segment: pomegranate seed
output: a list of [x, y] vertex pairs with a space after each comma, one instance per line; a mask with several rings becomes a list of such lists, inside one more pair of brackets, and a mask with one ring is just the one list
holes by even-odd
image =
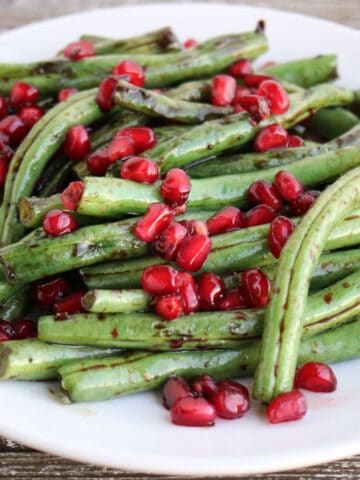
[[57, 299], [54, 305], [54, 309], [55, 313], [66, 313], [68, 314], [81, 313], [85, 312], [81, 302], [83, 296], [85, 292], [81, 291], [76, 291], [60, 299]]
[[253, 72], [253, 68], [251, 63], [247, 58], [243, 58], [232, 64], [227, 70], [228, 74], [236, 78], [241, 78], [245, 76], [245, 75], [252, 74]]
[[35, 293], [35, 299], [39, 304], [48, 306], [53, 304], [58, 298], [63, 297], [65, 293], [69, 292], [69, 285], [67, 281], [64, 277], [59, 277], [50, 280], [44, 281], [37, 285]]
[[28, 105], [35, 104], [39, 97], [39, 93], [37, 88], [25, 82], [17, 81], [12, 88], [9, 97], [9, 101], [12, 107], [16, 110]]
[[291, 234], [294, 230], [295, 226], [291, 220], [286, 217], [282, 216], [277, 216], [271, 223], [268, 235], [268, 239], [269, 249], [275, 258], [279, 258], [283, 247]]
[[90, 155], [87, 159], [87, 167], [89, 171], [92, 175], [100, 176], [104, 176], [110, 164], [108, 153], [108, 147], [102, 147], [97, 150]]
[[188, 231], [184, 226], [177, 222], [171, 222], [167, 228], [163, 230], [157, 238], [153, 243], [152, 247], [155, 254], [165, 259], [170, 261], [174, 259], [177, 249], [184, 238], [188, 235]]
[[[244, 81], [247, 86], [252, 87], [258, 87], [265, 81], [273, 81], [273, 77], [267, 75], [255, 74], [250, 73], [244, 76]], [[260, 94], [258, 95], [261, 95], [266, 97], [266, 95]]]
[[148, 293], [152, 295], [161, 295], [174, 293], [178, 290], [179, 284], [179, 272], [172, 267], [168, 265], [156, 265], [145, 268], [142, 274], [141, 280], [142, 288]]
[[206, 396], [204, 397], [211, 398], [212, 394], [216, 391], [218, 387], [217, 383], [213, 377], [209, 375], [205, 374], [203, 374], [193, 380], [192, 385], [192, 389], [196, 394]]
[[251, 93], [249, 89], [243, 86], [241, 86], [237, 85], [236, 88], [234, 98], [232, 104], [236, 106], [240, 101], [241, 97], [245, 95], [250, 95]]
[[203, 304], [207, 305], [212, 308], [216, 306], [221, 300], [225, 291], [225, 285], [223, 281], [220, 277], [215, 274], [211, 272], [205, 272], [199, 276], [197, 280], [198, 294]]
[[122, 136], [115, 136], [108, 148], [108, 157], [110, 164], [118, 160], [131, 155], [134, 155], [135, 151], [135, 142], [129, 137], [124, 135]]
[[278, 191], [284, 200], [293, 201], [297, 199], [304, 191], [303, 185], [296, 178], [296, 177], [289, 172], [285, 170], [280, 170], [275, 176], [274, 182]]
[[266, 274], [265, 274], [259, 269], [255, 268], [244, 271], [241, 275], [242, 287], [245, 299], [248, 305], [252, 307], [260, 307], [265, 306], [268, 302], [270, 291], [270, 281]]
[[190, 388], [188, 384], [182, 377], [178, 376], [171, 376], [165, 383], [163, 387], [162, 395], [163, 399], [163, 404], [165, 408], [170, 409], [175, 402], [179, 399], [187, 396], [191, 396], [191, 392]]
[[120, 174], [122, 178], [131, 180], [136, 182], [150, 184], [154, 182], [159, 179], [160, 175], [157, 163], [153, 160], [143, 157], [132, 157], [123, 163], [120, 170]]
[[96, 52], [95, 51], [94, 45], [92, 42], [83, 40], [83, 41], [74, 42], [68, 45], [64, 50], [64, 57], [69, 59], [73, 61], [78, 61], [90, 57], [95, 56]]
[[106, 111], [111, 110], [115, 104], [113, 100], [115, 91], [116, 90], [117, 80], [115, 77], [111, 76], [112, 77], [108, 77], [101, 81], [97, 94], [96, 99], [98, 105], [101, 110]]
[[300, 387], [299, 380], [300, 369], [298, 366], [295, 371], [293, 386], [294, 389], [298, 389]]
[[253, 183], [250, 187], [248, 194], [249, 198], [253, 203], [258, 204], [264, 204], [269, 206], [275, 210], [279, 210], [282, 208], [283, 204], [282, 200], [274, 185], [270, 182], [261, 180]]
[[271, 113], [275, 115], [279, 115], [284, 113], [288, 110], [289, 106], [289, 97], [286, 91], [281, 84], [274, 80], [264, 80], [260, 85], [257, 94], [265, 97], [269, 99], [271, 107]]
[[196, 47], [198, 44], [197, 40], [193, 39], [194, 38], [189, 38], [183, 43], [183, 47], [186, 49], [188, 49]]
[[184, 426], [210, 426], [214, 425], [216, 414], [215, 407], [205, 399], [201, 397], [194, 397], [189, 396], [178, 399], [171, 408], [171, 416], [173, 424]]
[[234, 288], [225, 291], [223, 298], [218, 306], [219, 310], [225, 311], [240, 308], [246, 308], [247, 306], [243, 292], [241, 288]]
[[14, 337], [15, 333], [14, 327], [11, 325], [13, 324], [4, 320], [0, 320], [0, 343], [11, 339]]
[[199, 309], [199, 301], [195, 281], [191, 274], [186, 272], [182, 272], [184, 273], [179, 273], [179, 292], [182, 299], [183, 304], [184, 314], [187, 315], [196, 311]]
[[171, 207], [172, 210], [175, 217], [181, 215], [185, 214], [187, 210], [187, 206], [186, 204], [183, 204], [179, 205], [175, 205]]
[[278, 423], [298, 420], [302, 418], [305, 414], [307, 410], [307, 404], [305, 398], [302, 393], [297, 390], [293, 390], [293, 391], [280, 394], [270, 402], [266, 410], [266, 414], [268, 419], [270, 423]]
[[1, 132], [0, 133], [0, 157], [3, 157], [4, 160], [9, 161], [10, 161], [14, 154], [14, 151], [8, 146], [9, 139], [7, 135]]
[[72, 96], [78, 92], [78, 89], [76, 88], [64, 88], [59, 91], [57, 98], [58, 102], [62, 102], [65, 101]]
[[237, 104], [235, 105], [234, 105], [233, 109], [233, 113], [241, 113], [245, 111], [245, 110], [241, 105]]
[[113, 75], [126, 75], [129, 77], [128, 82], [134, 85], [141, 87], [144, 85], [145, 79], [145, 74], [143, 68], [138, 64], [132, 61], [128, 60], [124, 60], [114, 67], [113, 71]]
[[89, 152], [90, 148], [90, 140], [88, 132], [86, 128], [82, 125], [77, 125], [70, 128], [67, 133], [65, 138], [64, 145], [64, 152], [67, 156], [73, 160], [80, 160], [86, 156]]
[[304, 140], [302, 137], [295, 135], [290, 135], [288, 136], [287, 145], [285, 146], [292, 148], [300, 147], [304, 146]]
[[28, 107], [23, 107], [19, 112], [18, 114], [28, 129], [31, 129], [40, 119], [44, 114], [44, 109], [38, 106], [26, 106]]
[[50, 211], [44, 216], [43, 223], [43, 228], [45, 232], [48, 236], [55, 237], [60, 236], [73, 231], [77, 229], [77, 224], [73, 216], [68, 212], [63, 211], [55, 209]]
[[0, 156], [0, 187], [2, 187], [5, 185], [8, 169], [9, 165], [8, 162], [4, 157]]
[[220, 210], [207, 220], [207, 224], [208, 230], [210, 235], [215, 235], [243, 227], [243, 219], [242, 212], [237, 208], [232, 206], [228, 206]]
[[0, 343], [8, 341], [12, 339], [12, 337], [8, 334], [6, 332], [2, 331], [1, 326], [0, 329]]
[[190, 237], [186, 237], [181, 243], [177, 251], [176, 260], [178, 264], [182, 269], [192, 271], [198, 271], [202, 266], [206, 260], [211, 250], [211, 240], [205, 235], [197, 234]]
[[212, 87], [211, 92], [212, 104], [218, 106], [227, 106], [231, 104], [235, 95], [236, 83], [235, 79], [232, 76], [220, 74], [215, 76], [212, 81]]
[[236, 382], [224, 380], [220, 380], [217, 385], [218, 387], [211, 397], [211, 401], [220, 417], [227, 419], [233, 419], [242, 417], [250, 408], [249, 394], [246, 387]]
[[262, 128], [255, 138], [254, 143], [254, 147], [257, 152], [264, 152], [273, 149], [285, 147], [287, 144], [288, 135], [286, 130], [279, 124], [272, 124]]
[[156, 145], [157, 141], [154, 133], [152, 129], [148, 127], [126, 127], [117, 132], [115, 137], [119, 135], [124, 135], [130, 137], [135, 143], [135, 153], [140, 153], [151, 148]]
[[186, 203], [191, 190], [191, 183], [189, 178], [185, 171], [181, 169], [175, 168], [168, 171], [160, 187], [160, 192], [163, 198], [169, 203], [174, 205]]
[[78, 207], [82, 197], [84, 189], [84, 183], [80, 181], [76, 181], [70, 183], [67, 188], [63, 191], [62, 196], [62, 202], [65, 209], [69, 210], [73, 210], [75, 211]]
[[275, 210], [269, 206], [264, 204], [261, 204], [256, 206], [247, 212], [244, 216], [244, 223], [245, 227], [250, 227], [263, 224], [270, 223], [277, 215]]
[[252, 95], [244, 95], [238, 98], [238, 104], [246, 110], [255, 122], [259, 122], [264, 119], [270, 117], [270, 106], [268, 100], [264, 97], [256, 95], [250, 94]]
[[174, 320], [183, 314], [183, 305], [182, 300], [179, 294], [170, 294], [168, 295], [160, 296], [156, 299], [155, 304], [155, 313], [165, 320], [170, 321]]
[[13, 320], [11, 323], [14, 329], [14, 339], [19, 340], [27, 338], [36, 337], [37, 335], [37, 329], [36, 325], [33, 321], [27, 320]]
[[208, 236], [209, 233], [207, 223], [201, 220], [183, 220], [179, 222], [179, 223], [185, 227], [191, 236], [197, 234], [204, 235]]
[[301, 368], [298, 377], [298, 383], [299, 387], [315, 392], [322, 392], [326, 393], [335, 391], [337, 386], [337, 380], [335, 375], [331, 367], [324, 363], [318, 362], [308, 362]]
[[7, 105], [5, 97], [1, 96], [0, 97], [0, 120], [1, 120], [7, 116], [8, 109], [7, 111]]
[[[317, 196], [312, 195], [310, 192], [306, 192], [302, 194], [297, 198], [297, 199], [291, 202], [290, 203], [290, 214], [293, 216], [301, 216], [305, 214], [312, 206], [315, 203]], [[318, 194], [320, 193], [319, 191]]]
[[154, 241], [159, 234], [170, 224], [174, 217], [172, 210], [166, 205], [162, 203], [152, 203], [148, 208], [145, 214], [136, 224], [135, 229], [135, 233], [137, 237], [141, 240], [145, 242], [150, 242]]
[[16, 115], [9, 115], [0, 121], [0, 133], [5, 134], [8, 138], [11, 146], [15, 146], [23, 140], [27, 133], [28, 129], [20, 117]]

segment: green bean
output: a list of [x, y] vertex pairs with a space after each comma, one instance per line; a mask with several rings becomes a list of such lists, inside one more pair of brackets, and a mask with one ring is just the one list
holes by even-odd
[[0, 379], [4, 380], [8, 379], [25, 380], [45, 380], [56, 379], [58, 376], [58, 369], [75, 360], [90, 359], [108, 357], [121, 354], [119, 349], [101, 349], [81, 346], [75, 347], [47, 344], [36, 339], [28, 339], [24, 340], [15, 340], [4, 342], [0, 344]]
[[87, 292], [82, 298], [82, 305], [85, 310], [89, 312], [104, 313], [128, 313], [146, 310], [148, 309], [151, 298], [147, 293], [140, 289], [106, 290], [95, 289]]
[[303, 314], [312, 273], [328, 238], [335, 225], [353, 208], [359, 205], [358, 184], [360, 177], [360, 167], [345, 174], [321, 194], [311, 209], [307, 212], [290, 237], [281, 253], [276, 277], [272, 285], [270, 300], [266, 311], [260, 360], [255, 377], [254, 390], [254, 396], [266, 402], [279, 393], [288, 391], [292, 389], [297, 357], [298, 348], [301, 335]]
[[28, 307], [30, 294], [30, 289], [26, 286], [21, 286], [18, 290], [1, 302], [0, 309], [0, 319], [7, 321], [15, 320], [21, 318], [25, 314]]
[[360, 118], [349, 110], [339, 107], [334, 107], [332, 108], [327, 108], [317, 111], [311, 119], [309, 124], [309, 128], [326, 139], [331, 140], [340, 135], [342, 135], [357, 125], [359, 126]]
[[[217, 378], [245, 376], [253, 375], [258, 360], [260, 343], [255, 341], [250, 343], [243, 344], [240, 350], [180, 352], [172, 352], [152, 354], [142, 354], [136, 353], [129, 357], [120, 356], [109, 359], [102, 359], [74, 362], [61, 368], [62, 387], [66, 390], [72, 400], [76, 402], [102, 400], [109, 399], [115, 396], [155, 389], [161, 386], [169, 376], [177, 374], [189, 379], [204, 373], [210, 374]], [[329, 363], [359, 357], [358, 339], [360, 334], [360, 321], [355, 321], [349, 324], [302, 341], [300, 345], [299, 365], [310, 361], [316, 361]]]

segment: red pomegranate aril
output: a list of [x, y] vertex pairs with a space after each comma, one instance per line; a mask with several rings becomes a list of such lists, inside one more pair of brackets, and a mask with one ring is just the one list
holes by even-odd
[[65, 139], [63, 149], [64, 147], [64, 152], [70, 159], [75, 160], [80, 160], [86, 156], [89, 152], [90, 148], [90, 138], [87, 129], [82, 125], [77, 125], [70, 128], [67, 133]]
[[74, 42], [68, 45], [64, 50], [64, 57], [69, 59], [73, 61], [78, 61], [90, 57], [95, 56], [96, 53], [94, 45], [91, 41], [81, 40], [83, 41]]
[[249, 394], [246, 387], [236, 382], [224, 380], [220, 380], [217, 384], [218, 388], [211, 396], [211, 402], [214, 406], [219, 416], [226, 419], [233, 419], [242, 417], [250, 408]]
[[21, 109], [18, 113], [19, 116], [27, 127], [30, 129], [37, 123], [44, 114], [44, 109], [38, 106], [26, 106]]
[[105, 175], [110, 164], [108, 153], [108, 147], [106, 146], [98, 149], [89, 156], [86, 161], [87, 163], [87, 167], [89, 171], [92, 175], [99, 176], [103, 176]]
[[52, 305], [59, 297], [63, 297], [65, 293], [69, 292], [69, 285], [67, 281], [64, 277], [59, 277], [50, 280], [44, 281], [36, 286], [35, 294], [35, 298], [38, 303], [45, 306]]
[[250, 227], [264, 224], [269, 223], [275, 218], [277, 214], [275, 210], [269, 206], [264, 204], [261, 204], [254, 207], [250, 210], [244, 215], [244, 227]]
[[300, 387], [299, 380], [300, 368], [298, 367], [296, 367], [294, 378], [293, 387], [293, 389], [299, 389]]
[[291, 202], [290, 203], [290, 214], [293, 216], [301, 216], [305, 214], [312, 206], [315, 202], [317, 197], [308, 192], [304, 192], [306, 193], [301, 194], [297, 199]]
[[289, 135], [288, 137], [287, 144], [286, 146], [290, 148], [295, 148], [304, 146], [304, 140], [302, 137], [295, 135]]
[[13, 320], [11, 323], [14, 329], [14, 339], [19, 340], [34, 337], [38, 336], [37, 335], [37, 328], [36, 324], [32, 321], [30, 320]]
[[212, 394], [217, 390], [218, 386], [216, 381], [212, 376], [205, 374], [203, 374], [193, 380], [192, 385], [192, 389], [197, 395], [201, 395], [207, 398], [211, 398]]
[[236, 78], [240, 78], [253, 73], [253, 68], [251, 62], [246, 58], [244, 58], [237, 61], [230, 66], [227, 71], [229, 75], [230, 75]]
[[132, 157], [124, 162], [121, 167], [120, 172], [121, 178], [131, 180], [136, 182], [149, 184], [153, 183], [159, 179], [160, 175], [157, 163], [153, 160], [143, 157]]
[[128, 81], [132, 84], [141, 87], [144, 85], [145, 79], [145, 74], [143, 68], [137, 63], [130, 60], [122, 60], [119, 64], [115, 66], [112, 73], [116, 76], [119, 75], [126, 75], [129, 77]]
[[7, 105], [5, 97], [1, 96], [0, 97], [0, 120], [1, 120], [6, 117], [8, 112]]
[[64, 88], [59, 91], [57, 98], [58, 102], [62, 102], [65, 101], [72, 96], [78, 92], [78, 89], [76, 88]]
[[289, 97], [286, 91], [279, 82], [269, 79], [271, 80], [266, 80], [261, 83], [257, 92], [257, 94], [265, 97], [269, 99], [271, 107], [271, 113], [274, 115], [279, 115], [284, 113], [288, 110], [289, 106]]
[[170, 409], [175, 402], [179, 399], [188, 396], [192, 395], [190, 387], [186, 381], [182, 377], [178, 376], [172, 376], [164, 384], [162, 392], [163, 404], [165, 408]]
[[4, 133], [0, 132], [0, 157], [3, 157], [4, 160], [9, 161], [11, 160], [14, 154], [14, 150], [8, 145], [9, 139], [9, 137]]
[[184, 226], [177, 222], [172, 221], [168, 227], [161, 232], [152, 245], [153, 250], [155, 254], [169, 261], [174, 260], [176, 252], [182, 240], [188, 235], [188, 231]]
[[185, 40], [183, 44], [183, 47], [186, 49], [188, 49], [196, 47], [198, 44], [197, 40], [193, 38], [188, 38], [190, 39]]
[[274, 182], [278, 191], [284, 200], [291, 202], [296, 200], [304, 191], [303, 185], [296, 178], [296, 177], [289, 172], [285, 170], [280, 170], [275, 176]]
[[207, 223], [201, 220], [183, 220], [179, 222], [179, 223], [185, 227], [190, 235], [194, 235], [199, 234], [208, 236], [209, 234]]
[[97, 92], [96, 99], [98, 105], [101, 110], [106, 111], [111, 110], [114, 105], [114, 100], [113, 100], [116, 87], [117, 83], [117, 78], [110, 76], [101, 81]]
[[289, 237], [294, 230], [295, 226], [293, 222], [288, 218], [284, 216], [277, 216], [271, 223], [268, 235], [268, 241], [269, 249], [275, 258], [279, 258], [282, 250]]
[[211, 240], [205, 235], [198, 234], [193, 236], [185, 238], [181, 243], [178, 249], [176, 257], [176, 262], [182, 269], [194, 272], [199, 270], [205, 262], [211, 250]]
[[227, 106], [231, 104], [233, 100], [235, 95], [236, 85], [236, 80], [232, 77], [228, 75], [221, 74], [215, 76], [212, 81], [212, 87], [211, 92], [212, 104], [218, 106]]
[[135, 154], [135, 142], [129, 137], [124, 135], [122, 136], [115, 136], [111, 142], [108, 148], [108, 157], [110, 164], [118, 160]]
[[174, 217], [172, 210], [166, 205], [162, 203], [154, 203], [149, 206], [145, 214], [136, 224], [135, 229], [135, 233], [137, 237], [141, 240], [145, 242], [153, 242], [160, 233], [170, 224]]
[[[244, 76], [244, 81], [247, 86], [252, 87], [258, 87], [265, 81], [273, 81], [273, 77], [272, 77], [268, 75], [256, 74], [250, 73]], [[258, 93], [260, 95], [267, 96], [262, 94]]]
[[223, 311], [241, 308], [245, 308], [248, 306], [245, 299], [242, 288], [231, 288], [233, 289], [226, 290], [221, 301], [218, 306], [219, 310]]
[[73, 216], [68, 212], [56, 209], [50, 211], [44, 216], [43, 223], [43, 228], [45, 232], [48, 236], [55, 237], [63, 235], [71, 232], [77, 229], [77, 224]]
[[54, 305], [54, 312], [58, 314], [59, 313], [65, 313], [69, 314], [80, 313], [86, 312], [82, 306], [82, 298], [85, 292], [83, 291], [76, 291], [60, 299], [57, 299]]
[[23, 140], [27, 133], [28, 129], [20, 117], [16, 115], [9, 115], [0, 121], [0, 133], [4, 134], [8, 137], [10, 146], [15, 146], [19, 144]]
[[169, 294], [177, 292], [179, 285], [179, 272], [172, 267], [168, 265], [156, 265], [145, 268], [142, 274], [141, 281], [142, 288], [148, 293], [152, 295], [160, 295]]
[[80, 181], [76, 181], [70, 183], [65, 189], [62, 194], [62, 202], [65, 209], [70, 210], [75, 210], [77, 209], [83, 194], [84, 188], [84, 183]]
[[126, 127], [117, 132], [114, 138], [117, 136], [127, 136], [131, 138], [135, 143], [135, 153], [137, 154], [149, 149], [155, 146], [157, 142], [154, 132], [151, 128], [147, 127]]
[[8, 334], [7, 333], [2, 331], [0, 326], [0, 343], [8, 341], [12, 339], [14, 337], [12, 337]]
[[268, 303], [270, 291], [271, 284], [269, 279], [265, 273], [264, 273], [259, 269], [255, 268], [253, 269], [246, 270], [241, 274], [242, 286], [242, 290], [247, 304], [252, 307], [263, 307]]
[[9, 97], [9, 101], [12, 107], [16, 110], [28, 105], [35, 104], [39, 97], [39, 92], [37, 88], [27, 83], [21, 81], [17, 81], [12, 88]]
[[282, 208], [283, 204], [281, 197], [275, 187], [271, 182], [267, 181], [260, 180], [253, 183], [250, 187], [248, 194], [250, 200], [255, 204], [265, 204], [269, 206], [275, 210], [279, 210]]
[[11, 323], [7, 321], [3, 320], [0, 320], [0, 342], [9, 340], [14, 337], [15, 333], [14, 327], [12, 325], [12, 321]]
[[182, 426], [196, 426], [200, 427], [205, 426], [211, 426], [215, 424], [216, 412], [212, 404], [204, 398], [187, 396], [179, 399], [175, 402], [171, 408], [171, 419], [174, 424]]
[[191, 189], [191, 184], [190, 180], [188, 176], [184, 170], [177, 168], [175, 168], [168, 171], [165, 176], [163, 181], [160, 187], [160, 193], [164, 199], [164, 200], [173, 205], [182, 204], [186, 202], [190, 193]]
[[186, 213], [187, 209], [187, 205], [185, 203], [180, 205], [175, 205], [171, 207], [174, 215], [175, 217], [178, 216], [183, 215]]
[[264, 119], [268, 118], [270, 115], [270, 105], [268, 100], [264, 97], [252, 94], [250, 95], [244, 95], [238, 98], [238, 104], [246, 110], [255, 122], [259, 122]]
[[183, 314], [183, 305], [182, 300], [179, 294], [170, 294], [158, 297], [155, 302], [155, 313], [165, 320], [170, 321], [174, 320]]
[[4, 157], [0, 156], [0, 187], [2, 187], [5, 185], [9, 164], [7, 160]]
[[191, 274], [187, 272], [179, 273], [179, 293], [182, 299], [184, 314], [187, 315], [193, 313], [199, 309], [199, 300], [196, 286], [195, 281]]
[[243, 86], [241, 86], [237, 85], [236, 88], [235, 93], [232, 104], [236, 106], [241, 100], [241, 97], [245, 95], [250, 95], [251, 93], [249, 89]]
[[267, 407], [266, 412], [267, 417], [270, 423], [278, 423], [299, 420], [306, 414], [307, 408], [307, 404], [305, 398], [302, 393], [297, 390], [291, 390], [293, 391], [282, 393], [280, 394], [271, 401]]
[[258, 152], [265, 152], [272, 149], [281, 148], [285, 147], [287, 143], [288, 135], [286, 129], [279, 124], [272, 124], [265, 127], [259, 132], [255, 138], [254, 143], [254, 149]]
[[221, 300], [225, 291], [225, 285], [221, 277], [211, 272], [204, 272], [199, 276], [197, 280], [197, 284], [198, 294], [200, 299], [203, 303], [208, 305], [212, 307], [216, 306]]
[[233, 112], [234, 114], [239, 113], [245, 112], [245, 109], [239, 104], [235, 104], [233, 107]]
[[335, 375], [333, 371], [330, 366], [324, 363], [318, 362], [309, 362], [304, 365], [301, 368], [298, 375], [298, 383], [299, 387], [315, 392], [320, 392], [327, 393], [335, 391], [337, 386], [337, 380]]
[[232, 206], [227, 206], [229, 207], [224, 207], [207, 220], [207, 224], [208, 230], [210, 235], [215, 235], [243, 227], [243, 216], [241, 210], [237, 208]]

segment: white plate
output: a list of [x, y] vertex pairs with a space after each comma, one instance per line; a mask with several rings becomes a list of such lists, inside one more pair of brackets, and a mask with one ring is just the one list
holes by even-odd
[[[35, 448], [77, 460], [137, 471], [178, 474], [227, 475], [242, 475], [303, 467], [360, 453], [360, 417], [358, 413], [360, 397], [360, 359], [334, 367], [340, 383], [338, 391], [331, 395], [307, 394], [309, 405], [308, 415], [300, 422], [271, 426], [265, 420], [258, 407], [253, 408], [250, 414], [238, 421], [218, 421], [216, 427], [203, 429], [174, 427], [169, 423], [169, 415], [162, 407], [157, 396], [151, 392], [100, 403], [63, 406], [49, 392], [47, 383], [24, 383], [8, 382], [0, 383], [0, 434]], [[100, 10], [68, 16], [26, 26], [0, 36], [0, 61], [23, 61], [49, 57], [67, 42], [72, 40], [82, 33], [96, 33], [120, 37], [139, 33], [168, 24], [173, 26], [182, 38], [193, 37], [200, 39], [222, 33], [252, 29], [259, 18], [266, 19], [271, 52], [262, 59], [284, 60], [330, 52], [339, 54], [340, 73], [344, 84], [354, 87], [360, 86], [359, 32], [330, 22], [268, 9], [214, 4], [202, 4], [158, 5], [151, 5]]]

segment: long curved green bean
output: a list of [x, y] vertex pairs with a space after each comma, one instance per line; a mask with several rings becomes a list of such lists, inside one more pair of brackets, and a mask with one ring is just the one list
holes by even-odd
[[339, 107], [335, 107], [331, 108], [327, 108], [317, 111], [311, 119], [308, 127], [324, 138], [330, 140], [348, 131], [357, 125], [359, 126], [360, 121], [359, 117], [349, 110]]

